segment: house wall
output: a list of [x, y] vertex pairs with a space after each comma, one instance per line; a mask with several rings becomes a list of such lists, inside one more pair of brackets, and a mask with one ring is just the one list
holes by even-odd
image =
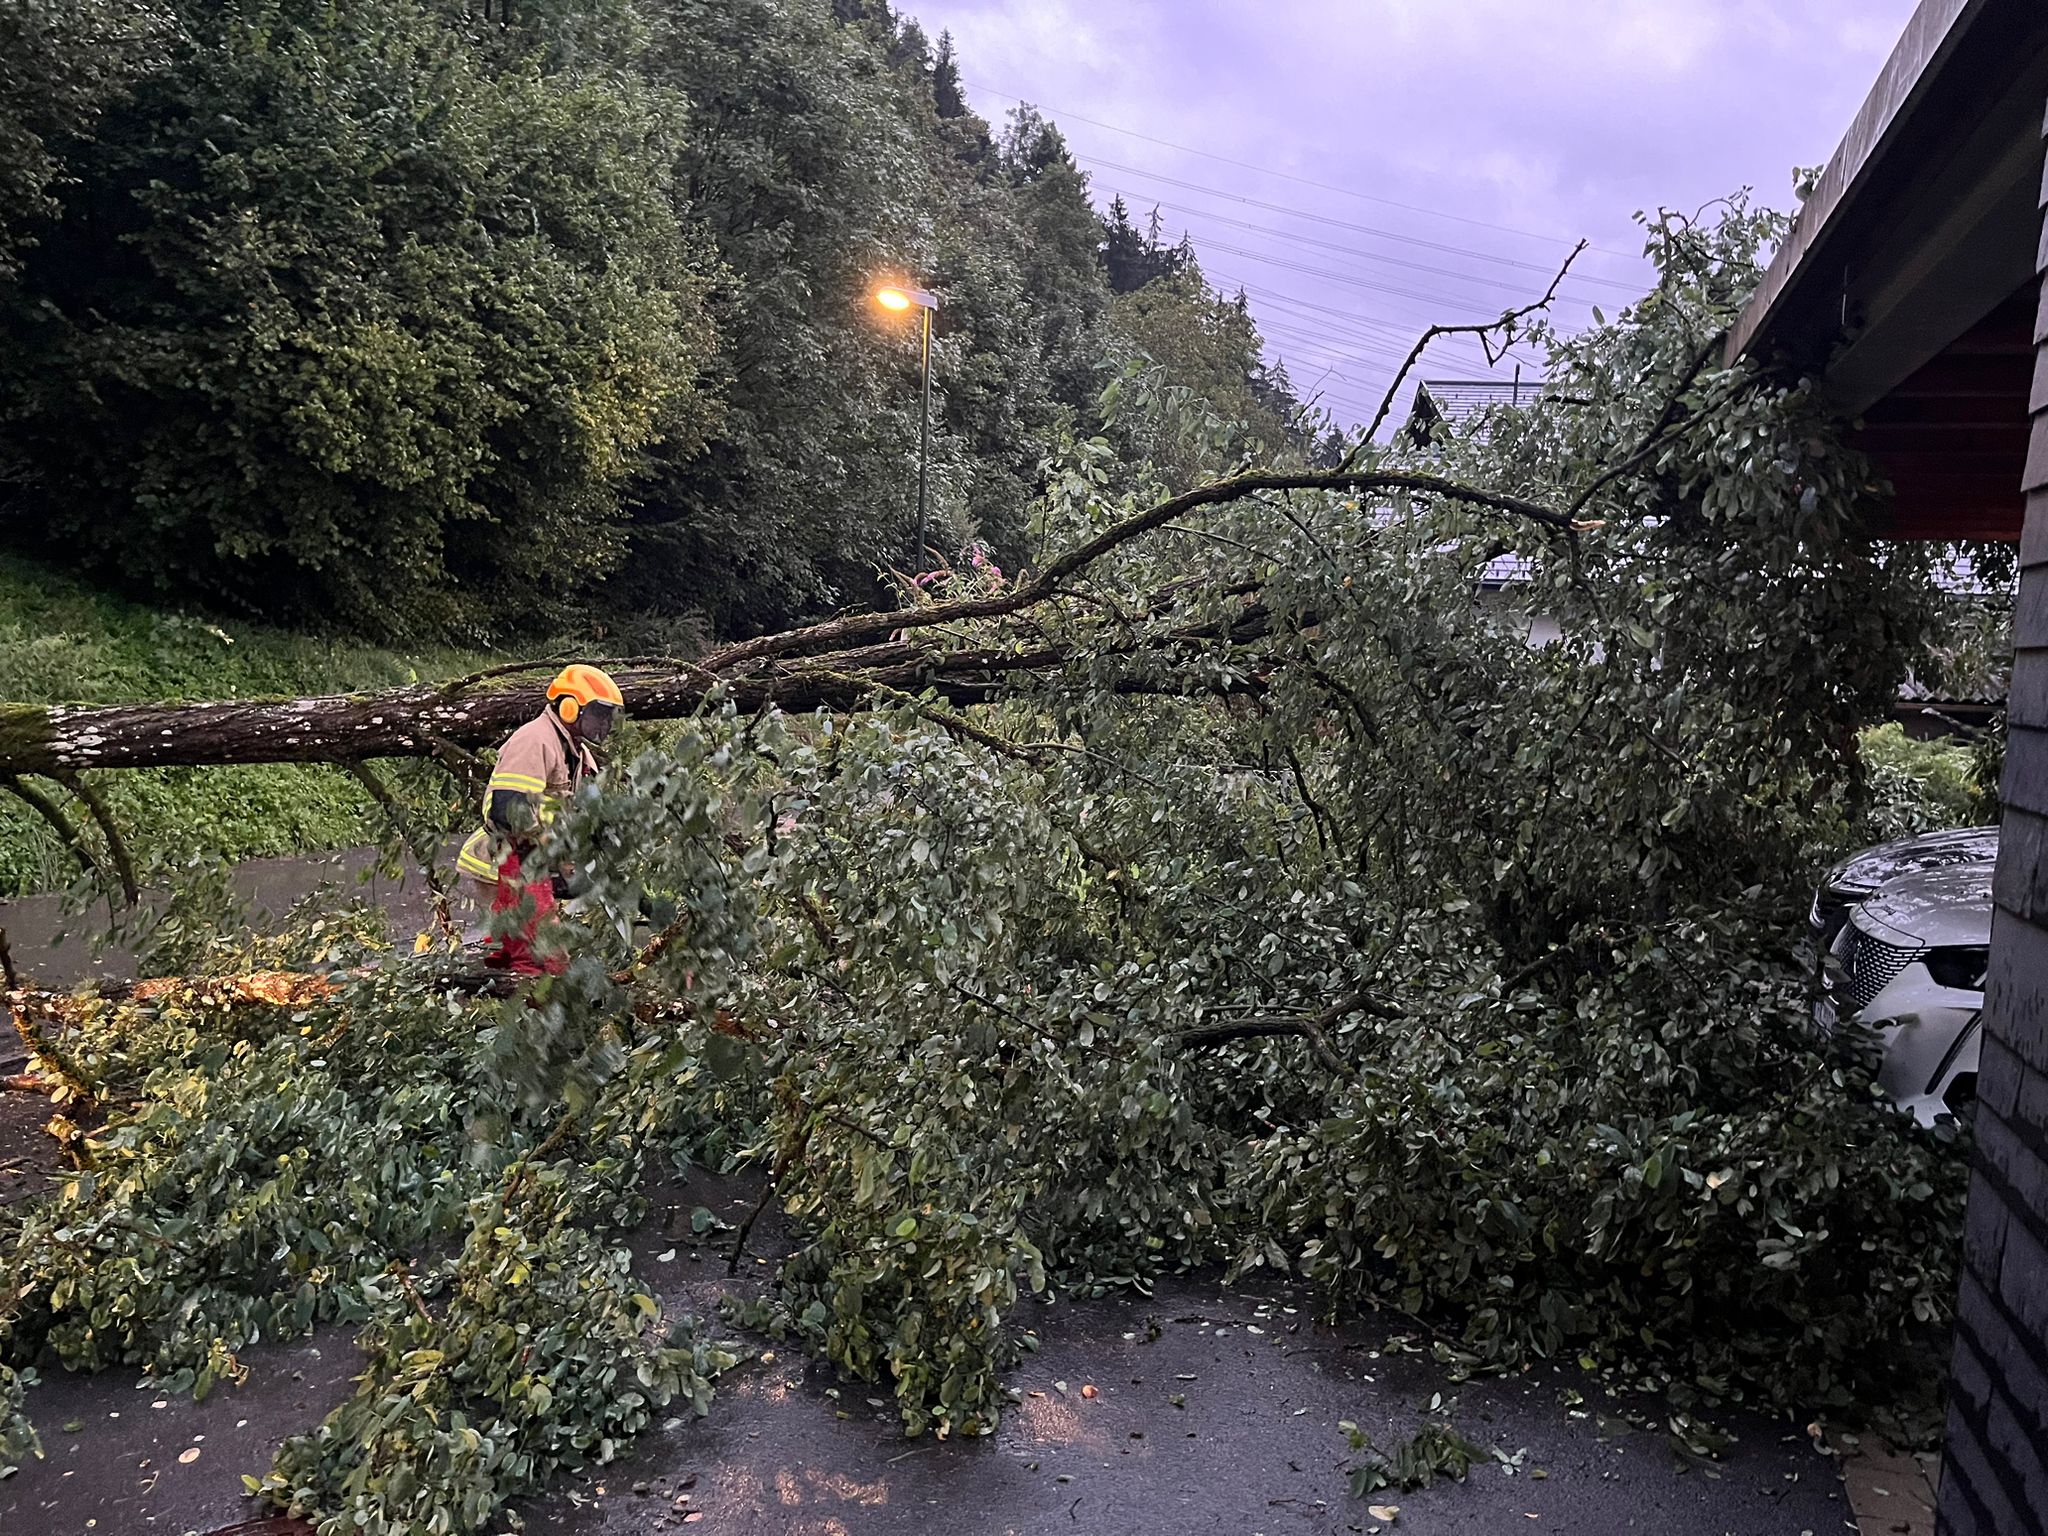
[[[2024, 482], [2026, 507], [2003, 795], [2005, 803], [1980, 1069], [1976, 1160], [1971, 1184], [1953, 1356], [1947, 1439], [1938, 1503], [1938, 1528], [1946, 1536], [2021, 1536], [2048, 1531], [2048, 287], [2044, 287], [2034, 329], [2037, 357], [2030, 400], [2032, 428]], [[2044, 228], [2037, 266], [2048, 266], [2048, 228]], [[2048, 174], [2044, 174], [2041, 203], [2048, 208]]]

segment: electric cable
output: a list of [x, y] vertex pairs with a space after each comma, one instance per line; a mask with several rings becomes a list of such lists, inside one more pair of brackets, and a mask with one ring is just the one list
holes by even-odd
[[[1193, 218], [1287, 241], [1293, 245], [1311, 247], [1371, 264], [1398, 267], [1434, 276], [1448, 277], [1486, 285], [1507, 293], [1527, 296], [1531, 285], [1490, 276], [1363, 250], [1359, 248], [1213, 212], [1160, 201], [1154, 207], [1174, 210], [1185, 218]], [[1580, 303], [1591, 302], [1576, 295], [1561, 294], [1560, 298]], [[1108, 188], [1113, 193], [1122, 197], [1120, 189]]]
[[[962, 80], [969, 89], [983, 91], [1022, 104], [1036, 105], [1054, 120], [1067, 119], [1185, 153], [1357, 199], [1516, 236], [1567, 246], [1575, 243], [1572, 239], [1488, 222], [1442, 210], [1393, 200], [1179, 143], [1025, 98], [1005, 90]], [[1589, 245], [1589, 249], [1625, 259], [1641, 259], [1625, 252]]]
[[[1107, 169], [1294, 218], [1515, 269], [1550, 276], [1557, 272], [1558, 265], [1539, 263], [1387, 230], [1198, 183], [1077, 153], [1074, 158]], [[1594, 284], [1639, 296], [1645, 289], [1644, 283], [1575, 272], [1566, 273], [1565, 282]], [[1110, 187], [1111, 194], [1133, 199], [1145, 206], [1169, 206], [1147, 193], [1125, 192]], [[1191, 210], [1201, 215], [1207, 210]]]

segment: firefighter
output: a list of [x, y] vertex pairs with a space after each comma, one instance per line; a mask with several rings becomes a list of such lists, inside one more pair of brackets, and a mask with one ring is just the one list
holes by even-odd
[[566, 666], [547, 687], [547, 704], [539, 715], [516, 730], [501, 747], [484, 796], [484, 826], [469, 838], [458, 855], [458, 870], [473, 880], [494, 915], [531, 903], [531, 914], [518, 930], [489, 941], [484, 963], [522, 975], [559, 974], [567, 963], [561, 954], [542, 956], [536, 943], [539, 926], [564, 893], [564, 876], [553, 873], [544, 878], [526, 873], [525, 862], [533, 856], [542, 827], [551, 819], [556, 805], [599, 766], [590, 747], [608, 738], [624, 706], [623, 696], [611, 677], [596, 667], [579, 663]]

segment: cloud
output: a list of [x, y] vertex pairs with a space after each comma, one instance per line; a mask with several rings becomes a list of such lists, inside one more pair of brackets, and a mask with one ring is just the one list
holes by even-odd
[[[1160, 202], [1172, 234], [1190, 228], [1213, 274], [1310, 307], [1289, 310], [1253, 291], [1255, 312], [1295, 331], [1289, 363], [1312, 376], [1338, 353], [1337, 333], [1403, 334], [1447, 313], [1488, 313], [1543, 285], [1543, 274], [1503, 263], [1551, 264], [1581, 234], [1600, 247], [1584, 261], [1588, 274], [1623, 282], [1642, 274], [1635, 210], [1695, 206], [1747, 184], [1769, 202], [1789, 199], [1789, 169], [1830, 154], [1913, 8], [1912, 0], [1549, 0], [1296, 0], [1283, 4], [1225, 0], [905, 0], [928, 32], [953, 31], [971, 96], [992, 117], [1026, 95], [1060, 122], [1103, 198], [1122, 191], [1140, 210]], [[1602, 288], [1580, 283], [1565, 317], [1584, 316]], [[1385, 341], [1345, 371], [1390, 369]], [[1385, 231], [1384, 235], [1332, 227], [1275, 208]]]

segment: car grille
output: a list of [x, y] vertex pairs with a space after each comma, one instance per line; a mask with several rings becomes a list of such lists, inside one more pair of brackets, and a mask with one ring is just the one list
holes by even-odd
[[1834, 947], [1835, 956], [1841, 962], [1840, 1007], [1845, 1016], [1859, 1012], [1876, 999], [1921, 952], [1921, 947], [1893, 945], [1877, 939], [1852, 923], [1845, 925]]

